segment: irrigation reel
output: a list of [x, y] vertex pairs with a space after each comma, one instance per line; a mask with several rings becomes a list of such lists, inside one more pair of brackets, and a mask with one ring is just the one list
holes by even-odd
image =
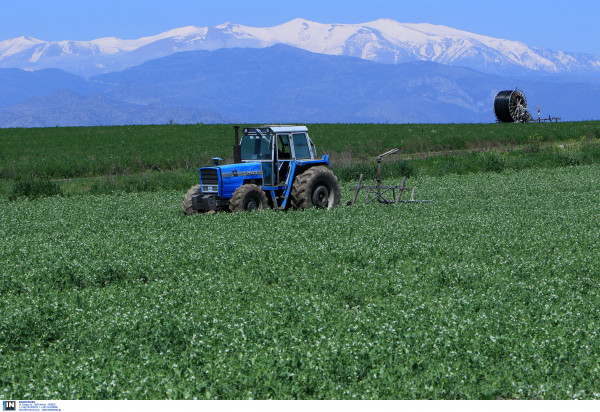
[[561, 117], [550, 117], [542, 119], [539, 106], [536, 106], [537, 112], [537, 118], [535, 120], [527, 108], [527, 100], [523, 92], [517, 88], [514, 90], [507, 90], [498, 92], [494, 100], [494, 111], [497, 121], [501, 123], [522, 123], [552, 121], [558, 122]]

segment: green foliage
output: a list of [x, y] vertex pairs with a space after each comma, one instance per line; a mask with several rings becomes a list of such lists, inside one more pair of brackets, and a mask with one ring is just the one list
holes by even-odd
[[518, 147], [505, 147], [504, 151], [492, 150], [485, 150], [481, 152], [461, 153], [448, 153], [422, 158], [417, 158], [409, 160], [412, 166], [419, 171], [419, 175], [441, 176], [449, 174], [462, 174], [488, 172], [500, 172], [504, 170], [521, 170], [533, 168], [549, 168], [588, 164], [597, 164], [600, 160], [600, 146], [597, 140], [585, 140], [573, 144], [568, 142], [551, 145], [541, 145], [538, 150], [532, 150], [530, 146]]
[[228, 125], [154, 125], [148, 126], [96, 127], [20, 129], [0, 129], [0, 143], [3, 148], [0, 158], [0, 179], [19, 179], [30, 178], [51, 179], [128, 174], [155, 171], [192, 170], [209, 163], [216, 150], [229, 159], [233, 142], [232, 127]]
[[[600, 359], [600, 284], [598, 277], [600, 237], [600, 188], [597, 184], [600, 165], [513, 172], [508, 159], [504, 172], [432, 177], [420, 174], [409, 182], [419, 198], [435, 200], [431, 203], [340, 207], [330, 211], [222, 213], [183, 217], [180, 208], [183, 192], [173, 191], [24, 199], [0, 203], [0, 392], [5, 399], [268, 399], [488, 399], [598, 399]], [[343, 183], [344, 202], [352, 194]]]
[[133, 177], [127, 176], [116, 179], [114, 176], [106, 176], [100, 179], [94, 180], [90, 188], [90, 194], [110, 194], [118, 192], [132, 193], [133, 192], [149, 192], [159, 190], [159, 185], [155, 180], [151, 180], [148, 175], [144, 176], [137, 176]]
[[582, 164], [582, 143], [585, 137], [577, 141], [572, 141], [567, 143], [554, 145], [554, 151], [560, 164], [564, 166], [576, 166]]
[[9, 196], [9, 200], [15, 200], [20, 197], [26, 197], [32, 199], [40, 197], [62, 195], [62, 190], [58, 183], [52, 181], [36, 180], [29, 180], [25, 181], [20, 181], [15, 183], [11, 193]]
[[[218, 156], [228, 161], [232, 160], [233, 125], [172, 125], [14, 129], [0, 129], [0, 179], [61, 179], [79, 177], [138, 174], [153, 171], [195, 170], [211, 163], [210, 158]], [[490, 150], [500, 146], [531, 145], [531, 140], [546, 142], [566, 141], [584, 136], [594, 139], [600, 139], [598, 121], [534, 124], [313, 124], [307, 126], [320, 154], [331, 154], [336, 167], [344, 167], [351, 163], [366, 163], [374, 157], [392, 148], [400, 147], [403, 154], [417, 153], [426, 154], [451, 150]], [[349, 162], [337, 162], [341, 154], [348, 151], [352, 153]]]
[[499, 172], [503, 171], [506, 167], [507, 163], [502, 153], [494, 151], [489, 151], [487, 152], [481, 152], [478, 159], [480, 163], [483, 167], [485, 171], [492, 172]]
[[[345, 181], [357, 180], [362, 173], [366, 179], [375, 179], [377, 174], [377, 163], [356, 163], [347, 166], [339, 167], [333, 167], [333, 171], [340, 180]], [[404, 176], [410, 177], [415, 176], [415, 169], [409, 161], [400, 161], [392, 162], [383, 160], [381, 168], [381, 174], [382, 178], [400, 178]]]
[[531, 152], [536, 153], [540, 151], [542, 147], [542, 143], [544, 139], [541, 135], [537, 133], [533, 133], [527, 137], [526, 145], [525, 150], [527, 152]]

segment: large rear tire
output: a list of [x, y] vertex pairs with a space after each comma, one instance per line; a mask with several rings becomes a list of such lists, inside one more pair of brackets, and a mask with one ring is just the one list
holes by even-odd
[[269, 206], [267, 196], [260, 186], [252, 184], [246, 184], [241, 186], [235, 191], [229, 204], [229, 208], [231, 212], [250, 211], [267, 209]]
[[294, 182], [291, 193], [291, 202], [293, 207], [297, 209], [307, 209], [312, 207], [330, 209], [339, 205], [340, 201], [340, 189], [337, 177], [331, 170], [323, 166], [319, 166], [308, 169], [297, 177]]
[[185, 215], [190, 215], [195, 214], [200, 212], [193, 208], [192, 199], [195, 196], [201, 194], [201, 185], [195, 185], [189, 189], [184, 197], [182, 208]]

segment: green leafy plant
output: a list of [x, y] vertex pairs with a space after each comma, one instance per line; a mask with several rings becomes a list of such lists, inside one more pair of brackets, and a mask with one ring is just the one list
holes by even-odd
[[25, 181], [19, 181], [14, 184], [11, 194], [9, 196], [9, 200], [15, 200], [20, 197], [26, 197], [32, 199], [40, 197], [62, 195], [62, 190], [58, 183], [52, 181], [36, 180], [29, 180]]
[[502, 153], [494, 151], [487, 151], [479, 154], [479, 161], [485, 170], [491, 172], [502, 172], [506, 167], [506, 161]]

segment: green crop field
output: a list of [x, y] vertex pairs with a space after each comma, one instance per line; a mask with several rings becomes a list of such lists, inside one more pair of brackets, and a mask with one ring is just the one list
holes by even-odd
[[[0, 179], [18, 180], [29, 179], [62, 179], [66, 178], [130, 174], [161, 171], [197, 170], [201, 166], [211, 164], [211, 158], [215, 156], [232, 160], [233, 125], [163, 125], [157, 126], [92, 127], [21, 129], [0, 129]], [[331, 154], [334, 166], [339, 167], [350, 163], [363, 162], [391, 148], [400, 147], [403, 154], [425, 153], [453, 150], [484, 150], [519, 145], [540, 145], [569, 141], [597, 141], [600, 137], [600, 121], [590, 122], [526, 124], [362, 124], [321, 124], [309, 125], [309, 130], [320, 154]]]
[[[198, 167], [212, 164], [211, 157], [222, 157], [226, 163], [232, 161], [233, 125], [199, 125], [188, 125], [17, 129], [0, 129], [0, 197], [35, 197], [40, 194], [62, 193], [66, 196], [86, 194], [106, 194], [171, 190], [185, 191], [198, 181]], [[308, 127], [320, 154], [329, 154], [333, 170], [341, 180], [356, 180], [360, 174], [373, 179], [375, 174], [374, 156], [393, 148], [400, 148], [399, 154], [385, 159], [384, 178], [461, 174], [596, 164], [600, 163], [600, 121], [570, 123], [511, 124], [315, 124]]]
[[[323, 210], [200, 215], [184, 218], [181, 211], [182, 190], [160, 190], [103, 195], [0, 198], [0, 396], [5, 399], [111, 399], [214, 398], [459, 399], [600, 399], [600, 208], [599, 165], [574, 166], [437, 176], [419, 175], [409, 180], [418, 197], [434, 203], [358, 206]], [[21, 146], [16, 143], [0, 159], [11, 180], [21, 173], [82, 165], [81, 175], [100, 170], [113, 151], [85, 145], [73, 159], [53, 160], [44, 147], [26, 139]], [[195, 149], [173, 144], [168, 151], [174, 158], [194, 160]], [[575, 126], [569, 139], [588, 134], [597, 139], [597, 122]], [[127, 128], [122, 129], [123, 147], [114, 140], [113, 150], [127, 152]], [[155, 164], [151, 154], [139, 153], [140, 164]], [[353, 182], [343, 181], [341, 190], [346, 201]], [[118, 158], [125, 168], [136, 158]], [[49, 160], [41, 167], [33, 160], [38, 156]], [[60, 139], [56, 137], [55, 153], [62, 152]], [[10, 132], [2, 131], [0, 139], [9, 139]], [[341, 150], [345, 141], [329, 147]], [[50, 171], [39, 176], [58, 176]], [[389, 144], [382, 138], [381, 149]]]

